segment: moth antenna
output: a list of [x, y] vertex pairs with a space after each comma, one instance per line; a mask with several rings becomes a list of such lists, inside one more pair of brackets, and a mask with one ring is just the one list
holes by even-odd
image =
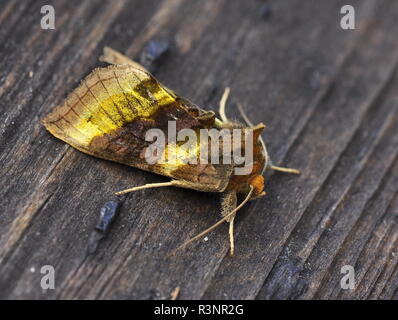
[[[250, 121], [248, 117], [244, 111], [243, 106], [239, 103], [237, 104], [238, 110], [239, 112], [242, 117], [247, 125], [250, 127], [254, 127], [253, 123]], [[259, 140], [263, 148], [267, 162], [269, 161], [269, 157], [267, 151], [265, 143], [261, 135], [259, 136]], [[264, 172], [265, 168], [264, 169], [262, 173]]]
[[121, 195], [139, 190], [152, 188], [156, 188], [163, 187], [172, 186], [176, 185], [176, 181], [169, 181], [171, 182], [156, 183], [148, 184], [140, 186], [127, 189], [116, 192], [115, 195]]
[[244, 111], [243, 107], [241, 103], [237, 103], [238, 110], [241, 116], [244, 120], [246, 124], [250, 127], [254, 127], [254, 125], [249, 119], [247, 115]]
[[300, 171], [296, 169], [280, 167], [272, 165], [269, 167], [273, 170], [287, 173], [300, 174], [302, 173]]
[[225, 113], [225, 109], [227, 100], [230, 93], [230, 88], [228, 87], [226, 87], [220, 101], [219, 106], [219, 113], [222, 121], [224, 122], [228, 122], [228, 119]]
[[246, 197], [236, 208], [226, 215], [221, 219], [210, 227], [197, 235], [184, 243], [180, 246], [171, 252], [170, 254], [171, 256], [174, 252], [183, 248], [194, 241], [202, 237], [215, 229], [224, 222], [226, 221], [232, 216], [240, 209], [249, 201], [254, 190], [254, 187], [250, 185], [250, 190]]
[[[271, 164], [269, 167], [270, 168], [276, 171], [278, 171], [287, 173], [300, 174], [301, 172], [299, 170], [290, 168], [286, 168], [275, 166]], [[243, 108], [241, 104], [239, 103], [238, 102], [237, 106], [240, 114], [244, 120], [246, 124], [250, 127], [254, 127], [253, 123], [250, 121]], [[264, 152], [267, 152], [266, 149], [265, 143], [261, 135], [259, 137], [260, 142], [262, 145]]]

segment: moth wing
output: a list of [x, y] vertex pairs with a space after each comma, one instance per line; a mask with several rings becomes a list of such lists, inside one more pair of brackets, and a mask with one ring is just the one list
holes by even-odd
[[[141, 69], [126, 65], [110, 65], [110, 66], [93, 70], [65, 100], [60, 106], [43, 119], [44, 126], [55, 136], [81, 151], [93, 156], [117, 162], [187, 182], [186, 187], [192, 189], [203, 191], [221, 192], [226, 188], [233, 168], [227, 165], [181, 165], [176, 166], [160, 163], [149, 164], [145, 158], [145, 151], [150, 144], [145, 138], [147, 131], [151, 129], [161, 129], [167, 138], [168, 130], [168, 121], [176, 121], [176, 131], [187, 128], [195, 130], [209, 126], [208, 118], [206, 123], [202, 122], [197, 114], [202, 111], [192, 112], [193, 105], [185, 105], [186, 100], [160, 84], [153, 76]], [[177, 151], [166, 144], [165, 152], [170, 155]], [[176, 156], [180, 163], [184, 163], [186, 159], [178, 152]]]

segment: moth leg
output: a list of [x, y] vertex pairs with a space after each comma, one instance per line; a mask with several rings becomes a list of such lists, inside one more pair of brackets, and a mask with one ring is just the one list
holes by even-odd
[[229, 121], [225, 113], [225, 109], [227, 100], [230, 93], [230, 88], [228, 87], [226, 87], [220, 101], [219, 106], [219, 113], [222, 121], [225, 122], [229, 122]]
[[[221, 204], [222, 208], [222, 212], [221, 213], [224, 218], [226, 216], [237, 207], [237, 196], [235, 191], [231, 190], [224, 193]], [[230, 255], [233, 256], [234, 252], [234, 221], [236, 214], [234, 214], [226, 220], [229, 224], [229, 228], [230, 250]]]
[[139, 190], [147, 189], [152, 188], [166, 187], [170, 186], [174, 186], [178, 185], [177, 181], [173, 180], [172, 181], [160, 183], [153, 183], [140, 186], [127, 189], [116, 192], [115, 195], [121, 195]]
[[280, 167], [278, 166], [270, 165], [270, 168], [275, 171], [283, 172], [287, 173], [300, 174], [301, 172], [299, 170], [291, 168]]
[[105, 62], [110, 64], [123, 65], [129, 65], [136, 68], [144, 71], [145, 72], [149, 73], [147, 69], [140, 64], [134, 61], [128, 57], [117, 51], [111, 48], [106, 46], [103, 50], [103, 54], [99, 59], [100, 61]]
[[207, 229], [197, 235], [184, 243], [179, 247], [171, 252], [169, 255], [175, 254], [175, 250], [176, 251], [183, 248], [192, 242], [202, 237], [215, 229], [224, 222], [228, 220], [230, 217], [234, 216], [236, 212], [240, 209], [250, 200], [253, 193], [255, 189], [251, 184], [250, 186], [250, 190], [247, 195], [245, 199], [234, 209], [217, 222]]
[[233, 256], [234, 254], [234, 221], [236, 214], [232, 216], [229, 222], [229, 230], [230, 248], [230, 256]]
[[177, 300], [178, 297], [180, 292], [180, 288], [179, 286], [177, 287], [172, 291], [171, 295], [170, 300]]
[[201, 191], [206, 192], [219, 192], [219, 190], [213, 187], [211, 187], [207, 185], [199, 185], [196, 183], [194, 183], [182, 180], [172, 180], [168, 182], [157, 183], [153, 183], [135, 187], [130, 188], [116, 192], [115, 195], [121, 195], [132, 192], [145, 189], [154, 188], [166, 187], [171, 186]]

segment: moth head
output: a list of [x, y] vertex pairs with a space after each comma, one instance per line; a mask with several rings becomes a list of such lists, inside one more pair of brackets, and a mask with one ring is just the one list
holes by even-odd
[[264, 177], [261, 175], [255, 175], [250, 181], [250, 185], [254, 188], [253, 193], [251, 198], [256, 198], [261, 197], [265, 195], [264, 188]]

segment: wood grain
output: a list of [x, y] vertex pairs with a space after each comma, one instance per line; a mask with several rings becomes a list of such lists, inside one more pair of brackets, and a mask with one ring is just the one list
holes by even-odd
[[[261, 17], [262, 1], [215, 0], [111, 1], [27, 1], [5, 0], [0, 2], [0, 151], [0, 299], [168, 299], [175, 288], [180, 287], [179, 299], [398, 299], [398, 44], [396, 40], [398, 3], [386, 0], [351, 1], [356, 10], [356, 30], [340, 29], [340, 8], [346, 2], [308, 0], [268, 1], [273, 13], [266, 19]], [[227, 226], [222, 226], [203, 240], [168, 258], [170, 251], [217, 220], [220, 212], [218, 195], [170, 188], [137, 192], [127, 196], [118, 219], [94, 256], [86, 257], [85, 252], [91, 231], [96, 223], [101, 206], [119, 189], [167, 180], [159, 176], [82, 154], [50, 135], [40, 123], [40, 119], [62, 101], [94, 67], [104, 65], [97, 61], [106, 45], [136, 58], [151, 38], [172, 42], [172, 50], [155, 74], [161, 82], [206, 109], [215, 110], [225, 85], [233, 89], [227, 113], [239, 119], [235, 102], [241, 102], [252, 120], [268, 124], [264, 136], [274, 163], [299, 168], [303, 174], [298, 177], [276, 173], [267, 175], [267, 197], [252, 202], [237, 215], [235, 253], [232, 259], [228, 254]], [[42, 30], [40, 9], [43, 4], [53, 4], [56, 14], [56, 30]], [[341, 266], [353, 265], [356, 273], [356, 290], [344, 290], [340, 288]], [[41, 290], [42, 265], [53, 265], [56, 273], [55, 290]]]

